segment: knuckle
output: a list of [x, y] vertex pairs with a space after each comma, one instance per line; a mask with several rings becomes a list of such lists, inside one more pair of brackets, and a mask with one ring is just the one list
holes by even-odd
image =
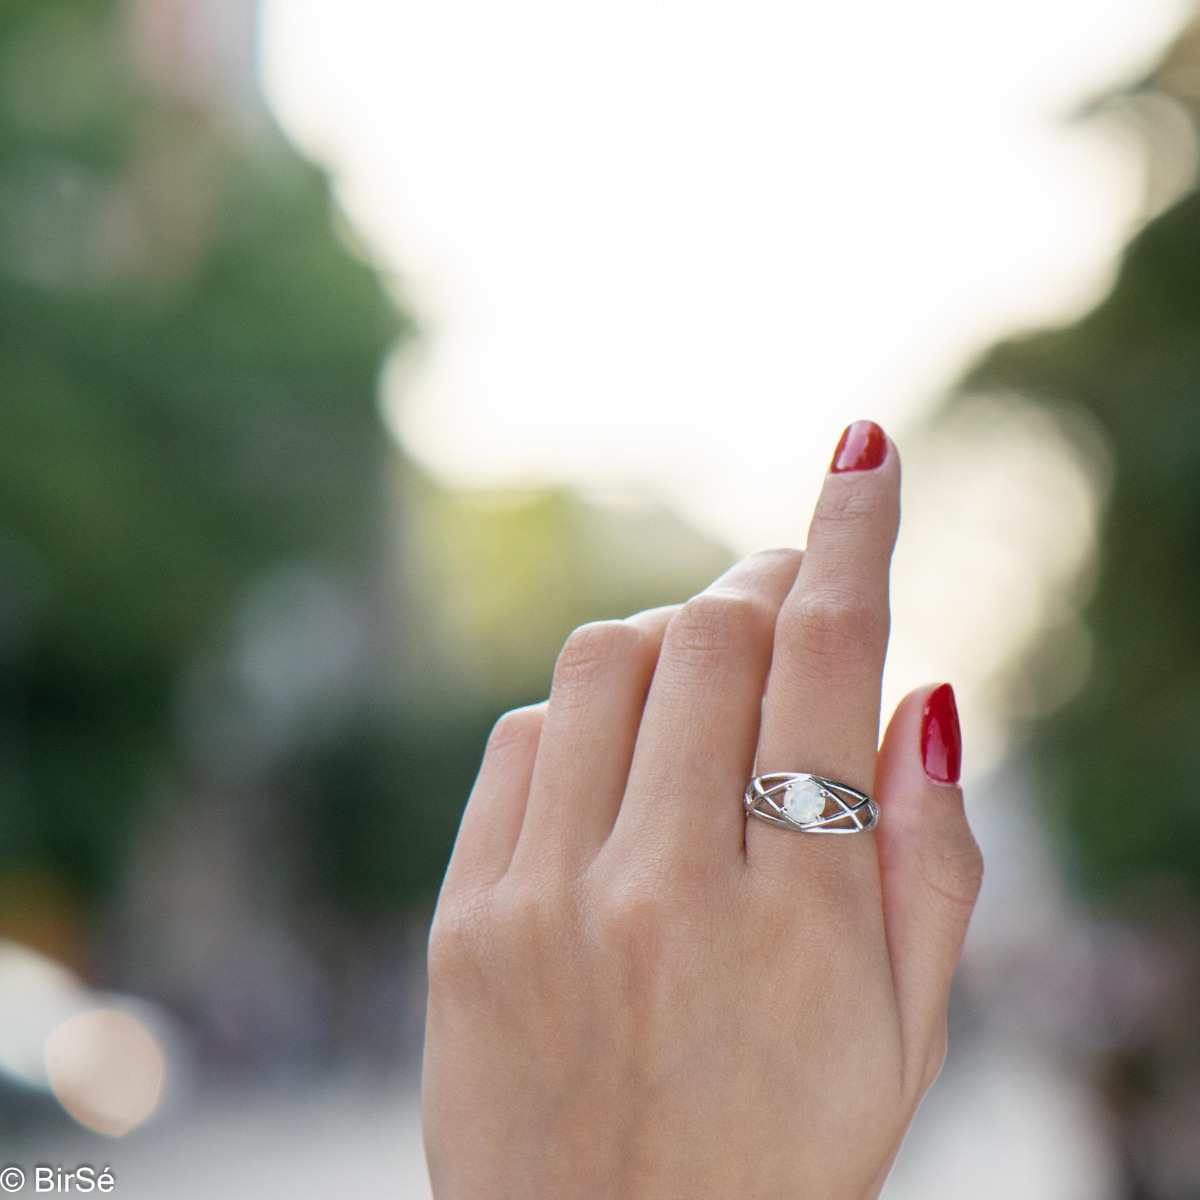
[[889, 623], [887, 613], [856, 597], [824, 592], [806, 592], [792, 601], [781, 611], [775, 634], [777, 648], [786, 655], [812, 660], [829, 659], [840, 662], [847, 658], [872, 661], [881, 657], [887, 641]]
[[618, 957], [627, 978], [645, 985], [666, 976], [686, 972], [686, 963], [700, 955], [699, 947], [711, 938], [712, 927], [694, 917], [706, 909], [702, 897], [712, 896], [712, 877], [708, 870], [682, 871], [678, 862], [665, 866], [622, 872], [591, 892], [592, 926], [599, 942]]
[[582, 625], [572, 632], [559, 655], [555, 668], [553, 690], [557, 693], [571, 693], [592, 686], [616, 665], [626, 663], [640, 652], [645, 642], [644, 634], [633, 625], [620, 621], [599, 621]]
[[455, 1001], [479, 999], [505, 989], [507, 980], [544, 977], [562, 963], [571, 946], [572, 908], [553, 888], [502, 885], [487, 892], [440, 899], [431, 924], [426, 959], [428, 981], [431, 993]]
[[661, 956], [664, 932], [662, 901], [655, 888], [640, 880], [623, 880], [608, 890], [598, 902], [598, 924], [602, 941], [642, 974]]
[[427, 972], [430, 986], [434, 988], [455, 987], [468, 976], [478, 971], [484, 949], [488, 941], [486, 923], [480, 902], [465, 902], [461, 900], [450, 903], [443, 899], [438, 904], [430, 929], [427, 950]]
[[496, 896], [490, 943], [491, 952], [510, 962], [536, 962], [556, 953], [560, 936], [569, 923], [569, 907], [565, 897], [558, 896], [551, 888], [521, 885], [501, 889]]
[[505, 754], [512, 751], [522, 751], [539, 738], [542, 722], [542, 713], [540, 705], [506, 711], [496, 722], [488, 738], [487, 754], [492, 756]]
[[965, 827], [960, 835], [939, 846], [930, 847], [921, 858], [923, 881], [930, 892], [946, 901], [964, 917], [973, 909], [981, 889], [984, 870], [982, 854], [971, 832]]
[[741, 649], [756, 640], [769, 638], [770, 615], [761, 601], [744, 593], [708, 591], [700, 594], [685, 603], [672, 620], [668, 633], [668, 640], [673, 649], [691, 657], [706, 658]]
[[798, 569], [803, 559], [803, 551], [794, 547], [779, 546], [756, 551], [749, 557], [752, 560], [783, 562], [794, 570]]

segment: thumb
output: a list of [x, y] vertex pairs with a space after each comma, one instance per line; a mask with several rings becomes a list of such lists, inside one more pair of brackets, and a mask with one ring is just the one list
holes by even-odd
[[949, 684], [919, 687], [902, 700], [889, 723], [877, 761], [875, 791], [881, 814], [875, 834], [879, 853], [885, 925], [906, 1049], [924, 1091], [938, 1073], [945, 1053], [945, 1020], [950, 984], [982, 880], [982, 858], [966, 819], [960, 786], [961, 736], [953, 691]]

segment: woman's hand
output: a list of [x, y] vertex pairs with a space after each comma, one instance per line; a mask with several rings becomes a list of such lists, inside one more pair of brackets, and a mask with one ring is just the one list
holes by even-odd
[[[880, 684], [888, 633], [888, 568], [898, 524], [900, 468], [895, 448], [876, 425], [859, 421], [843, 436], [815, 512], [806, 550], [751, 555], [683, 606], [580, 627], [561, 651], [548, 703], [506, 714], [494, 731], [466, 811], [433, 922], [423, 1100], [426, 1147], [437, 1200], [731, 1198], [854, 1200], [876, 1195], [913, 1112], [944, 1059], [946, 995], [981, 878], [981, 860], [961, 807], [958, 720], [949, 686], [919, 688], [900, 704], [878, 748]], [[875, 831], [827, 838], [744, 818], [741, 796], [753, 772], [813, 772], [871, 793], [882, 814]]]

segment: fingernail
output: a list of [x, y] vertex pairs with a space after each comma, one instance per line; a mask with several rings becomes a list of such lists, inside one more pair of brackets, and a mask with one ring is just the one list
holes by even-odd
[[933, 689], [923, 707], [920, 737], [924, 770], [932, 780], [944, 783], [958, 783], [961, 770], [961, 732], [953, 689], [948, 682]]
[[874, 469], [880, 465], [886, 456], [888, 443], [886, 436], [880, 426], [871, 421], [861, 420], [852, 423], [845, 429], [835, 451], [829, 470], [833, 473]]

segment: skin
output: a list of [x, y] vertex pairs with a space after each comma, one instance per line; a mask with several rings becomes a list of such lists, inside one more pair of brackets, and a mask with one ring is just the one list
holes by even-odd
[[[431, 929], [423, 1113], [427, 1157], [436, 1200], [862, 1199], [877, 1196], [913, 1112], [945, 1058], [947, 996], [983, 870], [957, 787], [926, 776], [920, 750], [921, 711], [932, 685], [915, 690], [898, 706], [879, 747], [880, 683], [888, 634], [888, 569], [899, 520], [899, 458], [893, 444], [879, 468], [827, 475], [803, 555], [793, 549], [753, 554], [684, 605], [584, 626], [572, 633], [559, 657], [548, 702], [506, 714], [495, 727], [464, 817]], [[815, 837], [744, 818], [740, 795], [753, 771], [808, 770], [869, 791], [882, 810], [874, 832], [843, 837]]]

